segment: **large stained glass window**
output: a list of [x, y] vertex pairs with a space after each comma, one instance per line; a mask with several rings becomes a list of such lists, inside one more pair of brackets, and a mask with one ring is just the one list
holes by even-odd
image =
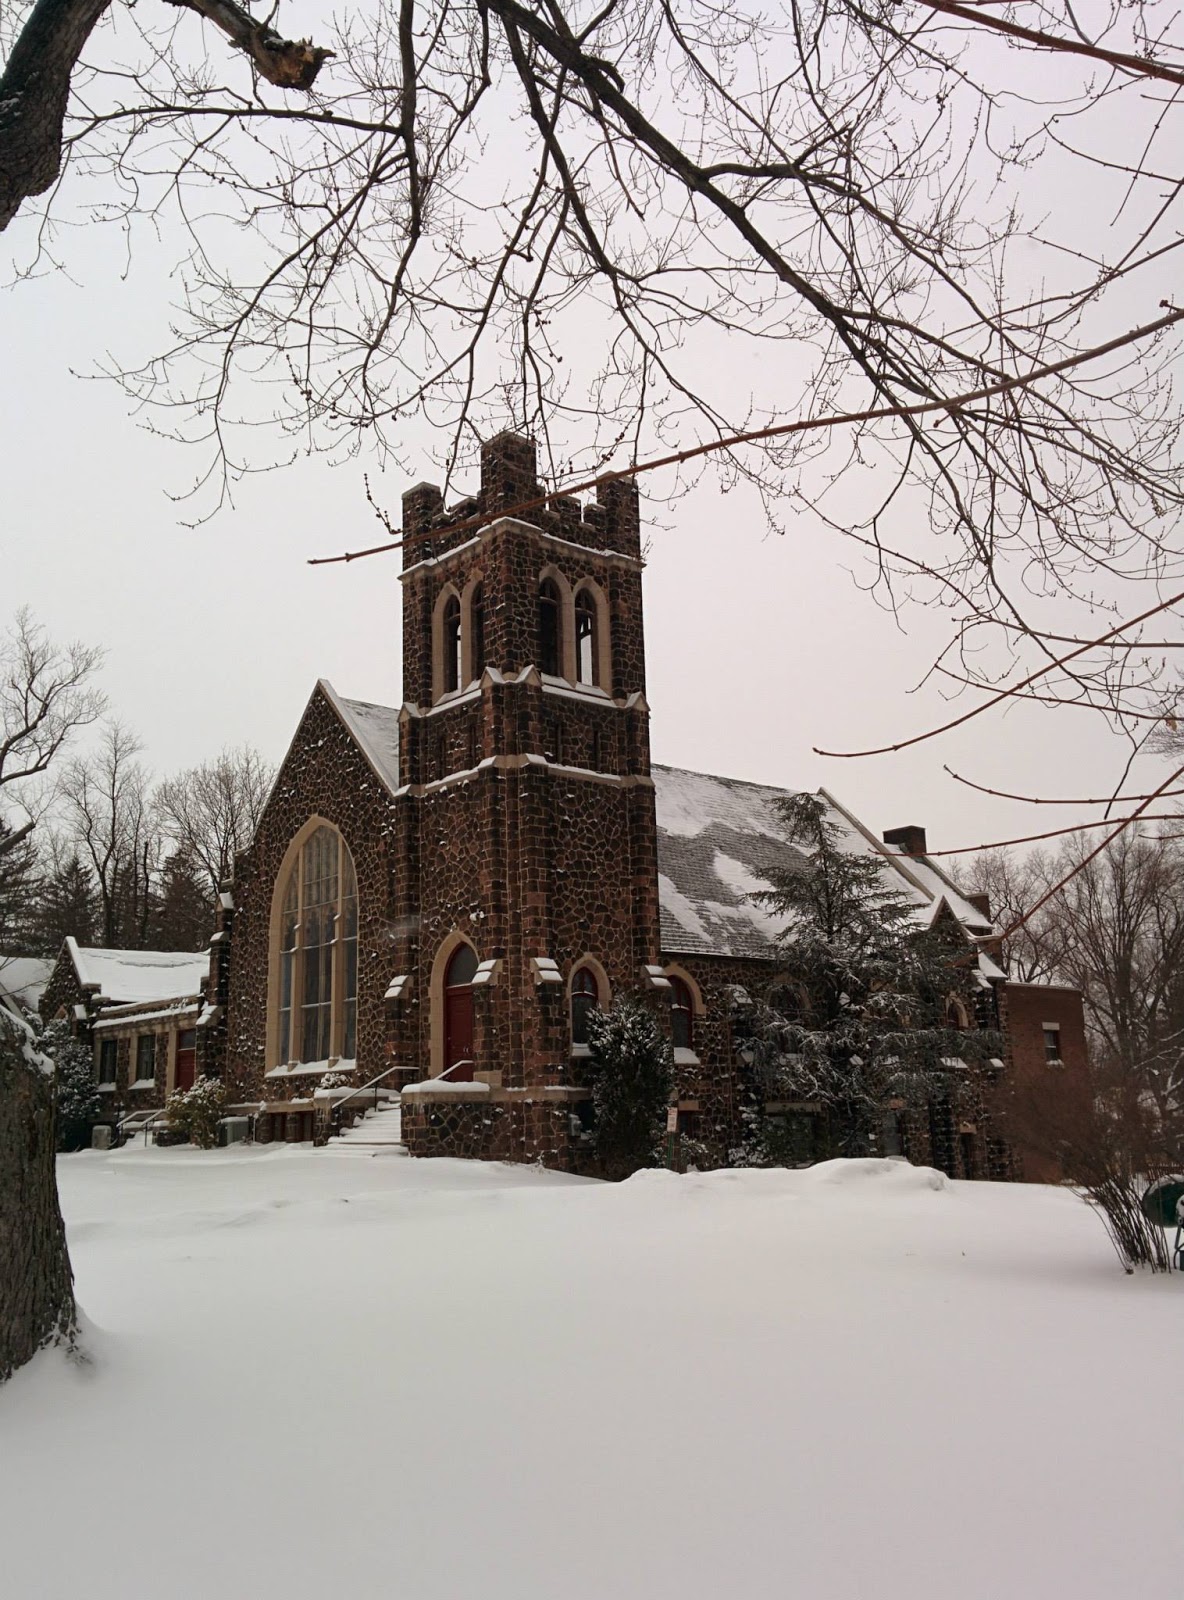
[[336, 830], [322, 824], [305, 840], [283, 885], [278, 948], [278, 1020], [276, 1065], [356, 1059], [357, 957], [358, 917], [356, 881], [350, 852]]

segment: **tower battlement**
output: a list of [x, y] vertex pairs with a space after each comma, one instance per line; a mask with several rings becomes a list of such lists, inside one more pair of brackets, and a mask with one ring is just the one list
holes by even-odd
[[[446, 553], [475, 536], [499, 515], [513, 515], [513, 507], [542, 499], [547, 494], [538, 477], [536, 445], [532, 439], [512, 431], [503, 431], [481, 445], [479, 491], [446, 507], [439, 486], [424, 481], [413, 486], [402, 497], [404, 568]], [[640, 521], [638, 491], [633, 479], [621, 479], [597, 488], [596, 500], [583, 503], [571, 495], [556, 494], [518, 517], [547, 533], [592, 550], [612, 552], [636, 557], [640, 555]]]

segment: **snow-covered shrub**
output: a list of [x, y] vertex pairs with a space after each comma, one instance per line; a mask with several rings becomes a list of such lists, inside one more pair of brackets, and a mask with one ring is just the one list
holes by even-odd
[[93, 1055], [88, 1044], [72, 1035], [69, 1024], [65, 1019], [57, 1019], [46, 1025], [39, 1042], [40, 1049], [53, 1060], [55, 1068], [55, 1133], [57, 1149], [61, 1151], [75, 1151], [89, 1146], [93, 1127], [100, 1117], [102, 1108], [95, 1082]]
[[168, 1099], [165, 1112], [170, 1128], [187, 1135], [192, 1143], [202, 1149], [213, 1149], [217, 1140], [217, 1126], [225, 1107], [226, 1097], [223, 1085], [215, 1079], [201, 1076], [188, 1090], [176, 1090]]
[[597, 1156], [607, 1177], [624, 1178], [642, 1168], [658, 1164], [674, 1078], [673, 1053], [669, 1042], [652, 1012], [637, 999], [626, 997], [616, 1000], [609, 1011], [590, 1011], [588, 1020], [589, 1062], [595, 1120], [593, 1134]]
[[679, 1154], [682, 1170], [705, 1172], [718, 1168], [722, 1163], [713, 1157], [707, 1142], [685, 1134], [680, 1137], [679, 1146]]
[[350, 1087], [352, 1082], [351, 1074], [332, 1067], [322, 1075], [319, 1081], [319, 1088], [324, 1091]]

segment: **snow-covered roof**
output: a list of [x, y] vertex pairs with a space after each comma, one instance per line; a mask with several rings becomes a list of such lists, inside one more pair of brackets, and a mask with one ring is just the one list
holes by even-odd
[[54, 962], [46, 958], [0, 955], [0, 990], [13, 997], [29, 1010], [36, 1010], [45, 987], [53, 970]]
[[[768, 910], [749, 901], [748, 894], [767, 885], [770, 869], [805, 857], [785, 839], [774, 803], [792, 793], [778, 788], [655, 765], [652, 770], [656, 793], [661, 937], [663, 952], [763, 958], [771, 957], [779, 923]], [[821, 791], [845, 850], [882, 859], [897, 876], [899, 893], [927, 917], [935, 916], [944, 902], [968, 930], [977, 934], [990, 931], [986, 921], [926, 857], [908, 857], [886, 847], [826, 791]]]
[[95, 998], [107, 1004], [145, 1004], [184, 999], [201, 994], [209, 973], [209, 951], [191, 952], [136, 951], [78, 946], [72, 937], [66, 941], [80, 984], [94, 990]]
[[384, 784], [393, 792], [399, 788], [399, 712], [397, 708], [347, 699], [339, 695], [327, 680], [321, 679], [318, 684]]

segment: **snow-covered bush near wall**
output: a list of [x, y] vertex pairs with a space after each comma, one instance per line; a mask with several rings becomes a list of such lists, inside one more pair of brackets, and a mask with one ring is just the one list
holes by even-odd
[[202, 1076], [188, 1090], [177, 1090], [170, 1096], [166, 1106], [166, 1117], [171, 1128], [186, 1134], [192, 1143], [201, 1149], [212, 1149], [216, 1146], [218, 1122], [224, 1111], [226, 1100], [225, 1091], [221, 1083], [214, 1079]]
[[53, 1060], [55, 1068], [55, 1131], [57, 1147], [60, 1151], [75, 1151], [89, 1145], [93, 1126], [100, 1118], [102, 1106], [96, 1087], [93, 1055], [89, 1046], [72, 1035], [69, 1024], [65, 1019], [57, 1019], [46, 1025], [40, 1040], [40, 1048]]
[[352, 1079], [350, 1074], [337, 1069], [331, 1068], [324, 1073], [319, 1081], [319, 1089], [323, 1091], [329, 1091], [342, 1088], [346, 1088], [351, 1085]]
[[674, 1084], [672, 1048], [652, 1012], [636, 998], [622, 997], [607, 1011], [591, 1011], [588, 1019], [589, 1065], [595, 1117], [594, 1136], [597, 1155], [604, 1172], [609, 1178], [624, 1178], [644, 1167], [658, 1165], [666, 1115]]

